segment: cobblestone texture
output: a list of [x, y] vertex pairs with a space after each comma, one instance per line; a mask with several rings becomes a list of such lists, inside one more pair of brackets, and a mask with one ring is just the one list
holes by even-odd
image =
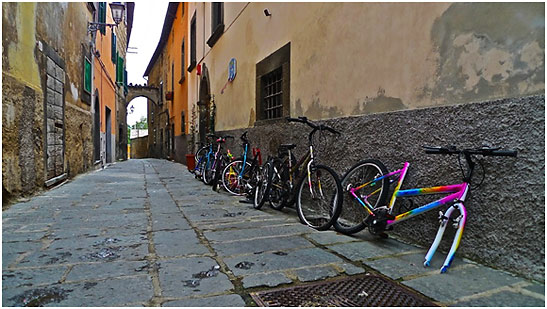
[[3, 211], [3, 250], [2, 305], [7, 306], [24, 306], [23, 300], [35, 297], [46, 300], [45, 306], [235, 306], [254, 305], [248, 293], [253, 291], [369, 272], [378, 272], [420, 292], [443, 305], [524, 306], [544, 304], [544, 283], [530, 281], [462, 259], [457, 259], [447, 274], [437, 273], [443, 255], [436, 256], [431, 269], [425, 269], [420, 265], [426, 250], [391, 239], [375, 239], [363, 233], [351, 238], [331, 231], [319, 232], [301, 225], [292, 211], [278, 212], [266, 208], [258, 211], [223, 192], [217, 193], [193, 178], [182, 165], [163, 160], [147, 159], [117, 163], [105, 169], [81, 175], [64, 185]]

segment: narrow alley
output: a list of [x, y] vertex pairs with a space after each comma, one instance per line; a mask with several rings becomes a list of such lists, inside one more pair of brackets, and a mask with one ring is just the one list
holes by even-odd
[[[119, 162], [100, 170], [80, 175], [59, 187], [12, 206], [3, 212], [2, 293], [2, 306], [256, 306], [258, 299], [273, 288], [290, 288], [311, 283], [336, 282], [340, 279], [378, 276], [408, 295], [413, 304], [451, 306], [544, 306], [544, 285], [531, 281], [463, 259], [457, 259], [447, 274], [438, 273], [445, 254], [438, 253], [429, 270], [422, 267], [425, 250], [393, 239], [377, 239], [364, 232], [350, 238], [332, 231], [319, 232], [302, 225], [293, 211], [276, 212], [266, 207], [259, 211], [224, 192], [217, 193], [193, 178], [185, 166], [165, 160], [147, 159]], [[380, 289], [359, 291], [361, 297], [373, 302]], [[305, 307], [315, 303], [301, 302]]]

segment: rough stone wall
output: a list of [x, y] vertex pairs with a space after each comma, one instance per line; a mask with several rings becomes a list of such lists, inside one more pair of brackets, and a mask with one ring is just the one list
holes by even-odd
[[67, 105], [65, 111], [66, 119], [70, 119], [70, 121], [66, 121], [66, 133], [65, 137], [66, 141], [66, 155], [69, 177], [73, 177], [78, 174], [84, 172], [93, 167], [93, 140], [91, 132], [92, 126], [92, 118], [90, 112], [79, 108], [73, 105]]
[[136, 159], [149, 157], [148, 156], [148, 137], [146, 136], [144, 137], [143, 137], [131, 139], [131, 153], [130, 155], [132, 159]]
[[41, 91], [27, 86], [9, 75], [2, 74], [2, 172], [3, 202], [14, 196], [34, 191], [43, 185], [44, 176], [44, 142], [43, 95]]
[[[2, 52], [2, 117], [3, 121], [2, 130], [2, 159], [3, 203], [12, 197], [30, 194], [44, 187], [48, 179], [69, 172], [71, 177], [86, 170], [91, 166], [92, 153], [91, 142], [91, 118], [88, 105], [82, 100], [83, 74], [83, 53], [91, 40], [87, 35], [87, 22], [91, 15], [85, 3], [3, 3], [2, 25], [3, 27]], [[66, 33], [80, 34], [67, 40]]]
[[[326, 137], [316, 150], [319, 161], [332, 167], [342, 175], [358, 161], [368, 158], [380, 159], [391, 170], [401, 168], [404, 161], [411, 163], [403, 188], [428, 187], [462, 182], [457, 160], [454, 156], [425, 155], [421, 145], [455, 145], [459, 147], [474, 147], [486, 144], [518, 150], [518, 158], [502, 157], [487, 157], [482, 160], [486, 175], [481, 187], [470, 192], [467, 199], [468, 220], [458, 254], [500, 268], [544, 281], [545, 271], [545, 196], [544, 192], [545, 148], [545, 99], [543, 95], [521, 98], [499, 100], [488, 102], [429, 108], [332, 119], [323, 122], [343, 132], [340, 137]], [[253, 147], [260, 146], [264, 159], [269, 154], [274, 153], [280, 143], [297, 143], [296, 153], [301, 156], [307, 148], [308, 127], [302, 124], [287, 124], [284, 120], [271, 125], [221, 132], [231, 134], [237, 137], [245, 130], [249, 130], [249, 138]], [[395, 226], [394, 234], [409, 241], [428, 247], [434, 239], [438, 225], [438, 211], [432, 211], [424, 215], [416, 217]], [[439, 253], [448, 251], [455, 231], [450, 227], [446, 232]], [[475, 184], [480, 183], [481, 169], [477, 167], [474, 178]], [[236, 153], [241, 149], [232, 143], [227, 146]], [[421, 197], [416, 200], [417, 205], [425, 200]]]

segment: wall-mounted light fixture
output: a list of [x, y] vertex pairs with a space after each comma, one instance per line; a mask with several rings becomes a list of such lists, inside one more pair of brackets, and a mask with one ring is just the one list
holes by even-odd
[[117, 26], [123, 19], [123, 17], [125, 9], [125, 5], [121, 3], [110, 3], [110, 7], [112, 12], [112, 17], [115, 23], [115, 24], [104, 23], [96, 22], [88, 22], [88, 33], [92, 33], [95, 32], [100, 29], [101, 26], [105, 26], [112, 27]]
[[264, 10], [264, 14], [267, 18], [268, 17], [272, 15], [267, 8], [265, 9]]

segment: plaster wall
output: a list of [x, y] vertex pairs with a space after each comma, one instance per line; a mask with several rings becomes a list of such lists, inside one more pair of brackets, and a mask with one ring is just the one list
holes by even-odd
[[[256, 64], [287, 43], [291, 42], [290, 104], [291, 116], [306, 115], [314, 120], [434, 106], [458, 104], [476, 101], [544, 93], [544, 3], [276, 3], [224, 4], [226, 30], [211, 50], [203, 43], [208, 39], [209, 3], [195, 5], [197, 15], [198, 59], [207, 64], [211, 80], [211, 90], [217, 105], [217, 130], [240, 128], [255, 125]], [[231, 58], [237, 58], [237, 75], [235, 80], [228, 84], [222, 95], [220, 90], [227, 84], [228, 64]], [[269, 17], [264, 16], [263, 11], [266, 6], [273, 15]], [[190, 86], [190, 100], [197, 97]], [[232, 16], [239, 16], [232, 23]]]

